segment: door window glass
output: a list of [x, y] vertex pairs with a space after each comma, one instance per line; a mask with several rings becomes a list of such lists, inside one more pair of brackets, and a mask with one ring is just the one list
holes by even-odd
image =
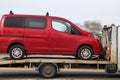
[[53, 29], [54, 29], [61, 32], [68, 32], [69, 29], [71, 29], [71, 25], [67, 22], [62, 20], [54, 19], [52, 21], [52, 25]]

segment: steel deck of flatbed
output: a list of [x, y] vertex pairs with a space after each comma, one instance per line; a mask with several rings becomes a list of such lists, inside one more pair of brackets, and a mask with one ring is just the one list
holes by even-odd
[[[66, 63], [73, 64], [71, 63], [76, 64], [113, 64], [109, 61], [104, 61], [100, 60], [102, 61], [98, 60], [100, 61], [96, 60], [81, 60], [73, 58], [45, 58], [39, 57], [41, 58], [32, 58], [31, 60], [31, 58], [19, 60], [11, 60], [7, 59], [9, 60], [5, 59], [1, 59], [0, 61], [0, 65], [8, 64], [8, 65], [13, 64], [17, 64], [32, 63], [61, 63], [62, 64]], [[84, 68], [86, 69], [82, 68], [83, 69], [77, 68], [60, 68], [59, 71], [62, 72], [66, 71], [69, 72], [67, 71], [73, 72], [71, 71], [75, 72], [73, 71], [78, 72], [105, 72], [105, 69], [101, 69], [97, 68], [94, 69], [90, 68], [91, 69], [87, 68], [89, 69]], [[37, 69], [38, 68], [32, 67], [11, 67], [7, 66], [9, 67], [0, 67], [0, 71], [33, 71]]]
[[54, 58], [31, 58], [33, 59], [29, 58], [28, 59], [16, 60], [2, 59], [0, 61], [0, 65], [9, 64], [23, 63], [52, 63], [50, 62], [55, 63], [69, 63], [73, 64], [71, 63], [82, 64], [116, 64], [114, 62], [101, 60], [81, 60], [73, 58], [68, 59], [70, 58], [66, 59], [68, 58], [56, 58], [58, 59]]

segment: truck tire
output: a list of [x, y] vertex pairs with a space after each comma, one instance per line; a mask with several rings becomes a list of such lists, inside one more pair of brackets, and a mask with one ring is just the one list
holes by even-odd
[[44, 78], [51, 78], [55, 77], [55, 76], [57, 72], [57, 68], [54, 64], [50, 63], [45, 63], [40, 66], [42, 67], [39, 67], [39, 71], [41, 76]]
[[113, 73], [117, 72], [117, 65], [112, 64], [108, 64], [107, 66], [106, 64], [105, 71], [108, 73]]
[[88, 46], [83, 46], [79, 48], [77, 55], [78, 58], [84, 60], [90, 60], [92, 58], [93, 52], [92, 48]]
[[10, 58], [16, 60], [23, 59], [25, 54], [25, 48], [21, 45], [12, 45], [14, 46], [10, 47], [9, 52]]

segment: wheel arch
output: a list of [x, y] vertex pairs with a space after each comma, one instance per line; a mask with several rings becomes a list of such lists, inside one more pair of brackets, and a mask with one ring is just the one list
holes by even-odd
[[[18, 42], [14, 42], [10, 44], [9, 45], [7, 49], [7, 53], [9, 53], [10, 46], [11, 47], [14, 45], [21, 45], [25, 47], [22, 43]], [[26, 47], [25, 50], [26, 52]]]

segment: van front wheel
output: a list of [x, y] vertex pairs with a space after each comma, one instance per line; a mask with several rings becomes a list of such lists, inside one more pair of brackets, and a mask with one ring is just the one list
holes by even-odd
[[91, 47], [87, 46], [83, 46], [79, 48], [77, 55], [77, 57], [83, 60], [90, 60], [93, 54], [93, 51]]
[[10, 46], [9, 52], [10, 58], [13, 59], [18, 60], [19, 59], [23, 59], [25, 54], [25, 48], [21, 45], [15, 45], [11, 47]]

